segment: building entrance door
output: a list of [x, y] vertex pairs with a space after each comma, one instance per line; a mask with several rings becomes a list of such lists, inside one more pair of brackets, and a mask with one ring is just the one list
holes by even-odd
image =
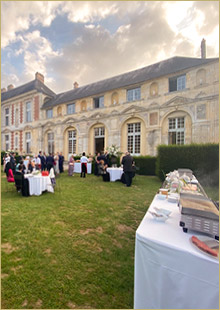
[[105, 128], [103, 127], [96, 127], [98, 128], [94, 128], [95, 146], [94, 144], [95, 148], [94, 146], [95, 153], [101, 152], [104, 151], [105, 139]]
[[98, 153], [102, 153], [100, 152], [104, 151], [104, 138], [95, 138], [95, 152], [96, 154]]

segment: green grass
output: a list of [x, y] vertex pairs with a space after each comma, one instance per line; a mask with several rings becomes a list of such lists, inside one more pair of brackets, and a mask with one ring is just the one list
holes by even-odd
[[1, 207], [2, 215], [2, 290], [1, 294], [2, 308], [19, 309], [34, 309], [38, 308], [45, 309], [90, 308], [96, 309], [105, 308], [112, 309], [133, 308], [134, 266], [135, 232], [140, 223], [161, 183], [156, 177], [136, 176], [131, 188], [126, 188], [121, 182], [106, 183], [99, 178], [89, 174], [84, 180], [77, 174], [73, 177], [69, 177], [66, 172], [57, 179], [57, 186], [54, 194], [46, 193], [38, 197], [23, 197], [15, 191], [14, 185], [6, 182], [5, 175], [2, 173], [2, 203]]

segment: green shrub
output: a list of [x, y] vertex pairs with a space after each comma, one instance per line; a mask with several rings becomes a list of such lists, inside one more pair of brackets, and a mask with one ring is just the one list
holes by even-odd
[[205, 144], [177, 145], [162, 145], [158, 146], [158, 155], [156, 163], [156, 175], [163, 181], [165, 177], [165, 174], [176, 169], [181, 168], [186, 168], [191, 169], [200, 182], [203, 182], [200, 180], [206, 179], [209, 183], [218, 184], [219, 164], [219, 144]]
[[136, 171], [137, 174], [142, 175], [155, 175], [156, 157], [150, 156], [134, 156], [135, 165], [137, 170]]

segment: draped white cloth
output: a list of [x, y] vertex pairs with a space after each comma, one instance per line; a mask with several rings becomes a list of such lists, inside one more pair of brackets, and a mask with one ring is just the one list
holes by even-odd
[[[75, 162], [74, 165], [74, 172], [77, 173], [81, 173], [81, 163], [79, 163]], [[87, 173], [90, 174], [91, 174], [91, 172], [92, 168], [91, 163], [87, 163]]]
[[52, 185], [51, 180], [49, 176], [43, 176], [39, 175], [35, 176], [25, 175], [25, 178], [28, 178], [29, 184], [29, 191], [30, 195], [37, 195], [37, 196], [41, 195], [43, 191], [54, 192], [53, 186]]
[[[135, 270], [134, 293], [134, 309], [219, 309], [219, 261], [214, 258], [207, 256], [192, 246], [189, 240], [194, 233], [185, 233], [179, 225], [180, 217], [180, 212], [176, 203], [171, 203], [167, 201], [161, 200], [156, 195], [149, 209], [150, 211], [154, 207], [165, 208], [173, 211], [166, 222], [157, 222], [148, 211], [147, 212], [136, 232], [135, 249]], [[199, 234], [195, 233], [198, 237]]]
[[115, 182], [116, 180], [120, 180], [123, 173], [123, 169], [119, 167], [120, 168], [116, 168], [110, 167], [112, 168], [107, 168], [107, 172], [109, 172], [110, 176], [110, 180], [111, 182]]

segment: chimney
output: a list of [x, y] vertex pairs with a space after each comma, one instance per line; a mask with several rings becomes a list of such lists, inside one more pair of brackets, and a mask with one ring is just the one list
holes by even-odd
[[11, 84], [7, 86], [7, 89], [8, 91], [13, 89], [15, 87], [13, 86], [15, 85]]
[[203, 39], [201, 43], [201, 58], [204, 59], [206, 58], [206, 41], [203, 37]]
[[2, 93], [6, 92], [6, 88], [2, 88], [1, 90], [1, 94]]
[[41, 81], [43, 84], [44, 82], [44, 77], [41, 73], [37, 72], [35, 74], [35, 79]]
[[80, 85], [76, 82], [74, 82], [73, 87], [74, 85], [74, 89], [78, 88], [79, 86]]

